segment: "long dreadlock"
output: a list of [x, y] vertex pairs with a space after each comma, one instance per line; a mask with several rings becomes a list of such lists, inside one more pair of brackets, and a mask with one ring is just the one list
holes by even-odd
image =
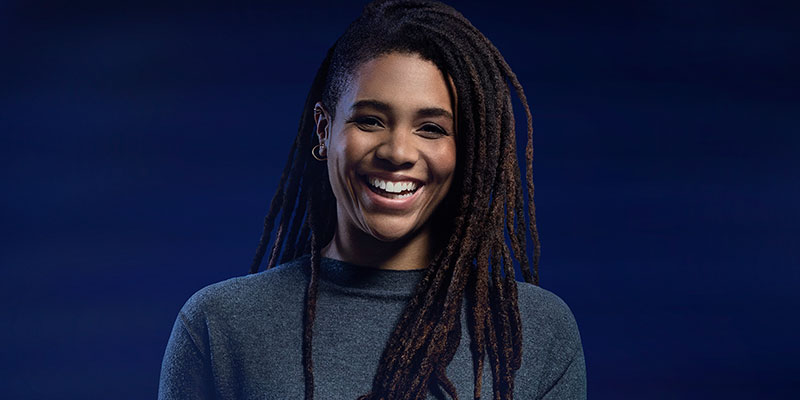
[[[540, 244], [536, 226], [532, 172], [532, 118], [522, 86], [496, 47], [455, 9], [437, 2], [422, 0], [377, 0], [367, 5], [360, 16], [331, 47], [318, 70], [305, 103], [298, 131], [264, 223], [264, 228], [250, 272], [258, 272], [278, 221], [265, 269], [310, 253], [310, 277], [305, 298], [303, 349], [306, 399], [314, 399], [312, 328], [314, 324], [322, 247], [331, 240], [336, 226], [335, 200], [328, 180], [326, 164], [308, 160], [315, 140], [312, 110], [318, 100], [332, 113], [358, 66], [380, 55], [396, 52], [416, 54], [436, 64], [441, 71], [452, 78], [459, 101], [457, 107], [457, 170], [452, 189], [432, 218], [436, 218], [436, 226], [444, 226], [445, 245], [437, 251], [387, 342], [369, 393], [360, 396], [358, 400], [424, 399], [429, 387], [438, 386], [456, 400], [456, 389], [444, 372], [461, 342], [461, 308], [465, 295], [469, 306], [468, 322], [474, 361], [475, 399], [480, 398], [484, 358], [488, 355], [492, 374], [493, 400], [513, 399], [514, 375], [522, 363], [522, 336], [514, 269], [519, 264], [525, 282], [537, 284]], [[511, 99], [512, 87], [525, 110], [527, 122], [527, 143], [525, 149], [525, 189], [521, 183], [521, 174], [516, 154], [515, 124]], [[532, 264], [527, 257], [527, 239], [534, 243]]]

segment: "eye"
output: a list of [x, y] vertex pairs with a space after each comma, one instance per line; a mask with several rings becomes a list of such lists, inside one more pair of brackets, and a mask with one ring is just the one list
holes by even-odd
[[446, 130], [435, 124], [427, 123], [420, 128], [420, 132], [422, 133], [423, 137], [435, 138], [448, 135], [448, 132]]
[[375, 130], [383, 127], [382, 122], [378, 118], [370, 116], [364, 117], [357, 117], [348, 122], [354, 122], [360, 129], [365, 130]]

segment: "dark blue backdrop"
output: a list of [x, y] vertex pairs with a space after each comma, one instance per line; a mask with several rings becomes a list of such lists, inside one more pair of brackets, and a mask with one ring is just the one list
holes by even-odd
[[[572, 308], [583, 334], [591, 399], [787, 398], [798, 386], [800, 347], [797, 342], [800, 218], [799, 117], [796, 9], [765, 2], [662, 1], [652, 2], [459, 2], [456, 6], [498, 46], [525, 86], [534, 113], [536, 202], [543, 247], [541, 285], [561, 296]], [[76, 2], [50, 0], [0, 3], [0, 115], [2, 182], [1, 383], [3, 399], [154, 398], [162, 354], [179, 307], [199, 287], [246, 272], [313, 75], [327, 48], [360, 11], [360, 0], [295, 7], [248, 2], [153, 2], [131, 1]]]

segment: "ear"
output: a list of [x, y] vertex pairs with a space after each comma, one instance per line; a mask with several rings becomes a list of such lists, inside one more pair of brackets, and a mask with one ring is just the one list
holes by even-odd
[[317, 102], [314, 107], [314, 118], [316, 125], [315, 132], [318, 137], [319, 144], [326, 148], [329, 147], [331, 126], [332, 126], [332, 119], [329, 112], [324, 107], [321, 102]]

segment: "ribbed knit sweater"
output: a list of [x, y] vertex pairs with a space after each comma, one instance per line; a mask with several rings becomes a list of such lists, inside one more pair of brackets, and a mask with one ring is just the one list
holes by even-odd
[[[305, 256], [260, 273], [234, 278], [205, 287], [191, 297], [178, 313], [163, 359], [158, 399], [304, 399], [304, 370], [302, 364], [302, 350], [304, 297], [309, 277], [309, 257]], [[425, 270], [398, 271], [369, 268], [326, 258], [322, 258], [316, 316], [313, 332], [314, 393], [316, 399], [354, 399], [369, 392], [383, 350], [417, 284]], [[531, 284], [518, 282], [518, 298], [523, 338], [523, 355], [521, 367], [515, 375], [514, 399], [586, 399], [585, 363], [578, 329], [572, 313], [565, 303], [553, 293]], [[472, 399], [474, 390], [473, 361], [465, 308], [462, 312], [462, 339], [453, 360], [446, 368], [446, 373], [457, 389], [459, 399]], [[492, 399], [492, 373], [487, 358], [485, 358], [481, 399]], [[447, 399], [436, 387], [429, 392], [429, 399]]]

